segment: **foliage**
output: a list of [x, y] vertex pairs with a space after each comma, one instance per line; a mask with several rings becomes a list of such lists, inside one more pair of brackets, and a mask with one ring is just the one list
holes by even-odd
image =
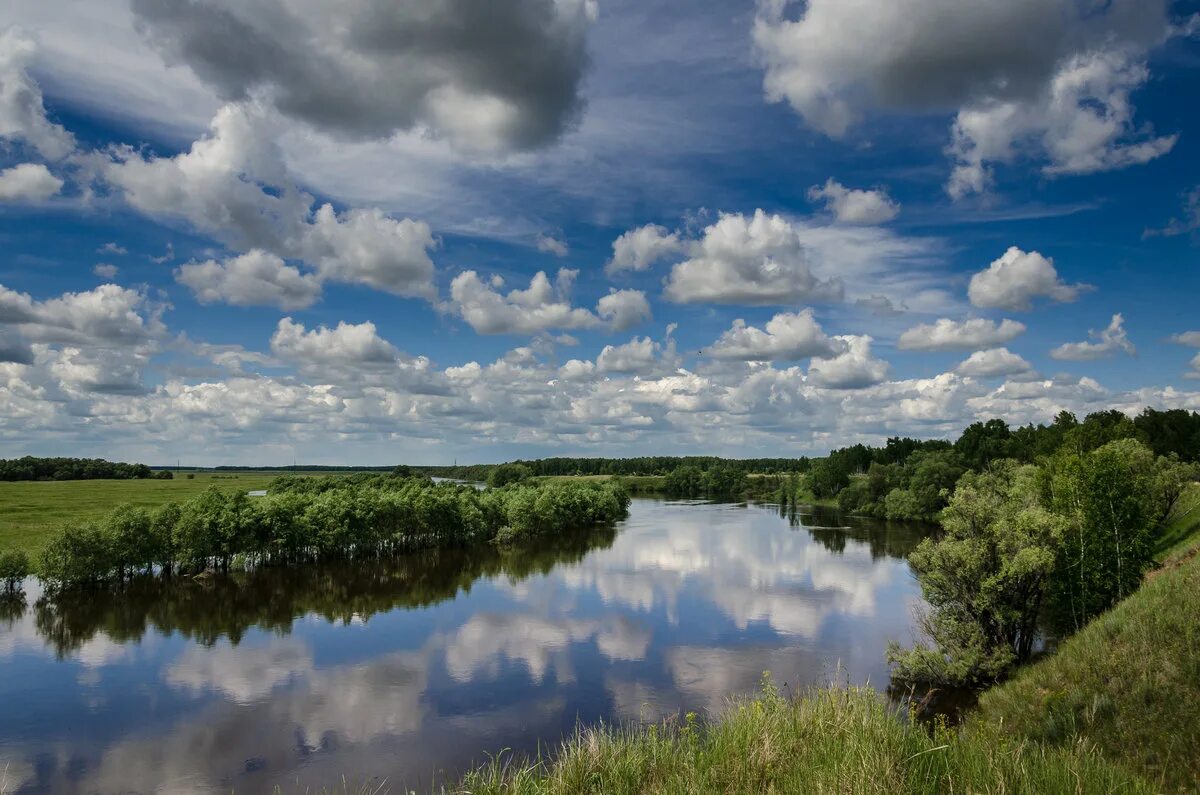
[[745, 472], [733, 466], [717, 466], [704, 470], [694, 466], [686, 466], [673, 470], [664, 477], [662, 489], [667, 496], [685, 499], [740, 500], [745, 498], [747, 489], [747, 478]]
[[32, 573], [29, 558], [25, 552], [17, 550], [0, 552], [0, 583], [5, 591], [12, 591], [19, 587], [22, 580]]
[[1015, 663], [1028, 660], [1033, 650], [1039, 612], [1055, 563], [1055, 550], [1063, 521], [1039, 505], [1035, 468], [1004, 461], [983, 473], [969, 473], [962, 478], [943, 516], [944, 536], [923, 541], [909, 558], [931, 610], [920, 620], [923, 631], [935, 645], [903, 650], [893, 644], [888, 656], [893, 665], [893, 679], [899, 682], [934, 682], [967, 686], [996, 681]]
[[580, 728], [555, 751], [530, 763], [503, 755], [446, 792], [477, 795], [557, 795], [561, 793], [639, 794], [644, 793], [871, 793], [893, 795], [908, 793], [1093, 792], [1150, 793], [1152, 787], [1081, 748], [1049, 749], [941, 728], [931, 732], [916, 724], [902, 721], [868, 688], [812, 690], [796, 698], [786, 698], [769, 686], [760, 698], [735, 700], [721, 717], [707, 721], [692, 713], [647, 726]]
[[115, 463], [100, 459], [58, 458], [43, 458], [27, 456], [17, 459], [0, 460], [0, 481], [121, 479], [150, 478], [152, 474], [150, 467], [143, 464]]
[[1067, 446], [1046, 466], [1042, 487], [1047, 505], [1066, 519], [1055, 582], [1056, 604], [1076, 629], [1134, 591], [1152, 564], [1156, 532], [1196, 473], [1194, 467], [1169, 459], [1154, 456], [1152, 451], [1134, 439], [1120, 439], [1081, 455]]
[[850, 479], [848, 470], [840, 465], [838, 461], [832, 457], [822, 459], [818, 459], [813, 462], [808, 475], [808, 483], [813, 494], [819, 498], [836, 497], [840, 491], [849, 485]]
[[533, 476], [533, 471], [529, 466], [519, 463], [506, 463], [493, 468], [487, 478], [488, 485], [494, 487], [501, 487], [516, 483], [521, 483]]
[[153, 514], [134, 506], [119, 506], [100, 523], [70, 524], [43, 552], [39, 575], [57, 585], [120, 581], [138, 572], [229, 568], [234, 557], [262, 565], [340, 558], [371, 558], [409, 550], [486, 541], [505, 542], [615, 521], [626, 516], [630, 498], [619, 481], [551, 483], [537, 486], [519, 485], [481, 491], [472, 487], [385, 474], [326, 478], [280, 478], [278, 492], [259, 499], [214, 487], [180, 504], [167, 504]]

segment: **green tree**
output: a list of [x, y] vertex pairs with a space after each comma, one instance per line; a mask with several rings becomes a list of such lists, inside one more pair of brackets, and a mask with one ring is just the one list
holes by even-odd
[[1162, 523], [1195, 474], [1194, 469], [1175, 460], [1154, 456], [1153, 452], [1137, 440], [1125, 438], [1105, 444], [1090, 452], [1079, 453], [1066, 446], [1046, 467], [1042, 487], [1049, 505], [1066, 519], [1062, 552], [1055, 581], [1055, 601], [1060, 613], [1077, 629], [1137, 588], [1153, 562], [1154, 539]]
[[487, 480], [488, 485], [494, 487], [501, 487], [517, 483], [522, 483], [532, 477], [533, 473], [530, 467], [521, 463], [505, 463], [494, 468], [489, 474]]
[[823, 459], [815, 459], [812, 463], [808, 476], [810, 488], [815, 497], [822, 498], [836, 497], [841, 490], [850, 484], [849, 471], [843, 466], [841, 461], [831, 456]]
[[30, 562], [26, 553], [19, 550], [8, 550], [0, 553], [0, 583], [5, 591], [12, 592], [18, 589], [22, 582], [31, 572]]
[[1036, 468], [999, 461], [989, 472], [964, 474], [943, 515], [944, 536], [923, 541], [909, 558], [930, 608], [919, 623], [932, 644], [903, 649], [893, 643], [888, 652], [895, 681], [970, 686], [998, 681], [1012, 665], [1029, 660], [1037, 633], [1037, 620], [1056, 560], [1055, 550], [1062, 531], [1062, 520], [1042, 507], [1038, 496]]

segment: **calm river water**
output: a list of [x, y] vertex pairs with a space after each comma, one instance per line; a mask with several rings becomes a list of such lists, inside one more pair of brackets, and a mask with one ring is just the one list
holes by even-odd
[[556, 741], [579, 722], [654, 720], [681, 710], [720, 710], [728, 695], [755, 691], [765, 670], [780, 684], [803, 685], [840, 678], [886, 686], [885, 644], [892, 639], [908, 642], [919, 589], [903, 558], [921, 537], [917, 529], [859, 521], [844, 528], [834, 514], [784, 517], [774, 508], [634, 500], [629, 519], [615, 527], [510, 551], [441, 552], [382, 563], [279, 569], [231, 575], [205, 583], [139, 583], [120, 595], [85, 594], [50, 600], [29, 581], [25, 603], [0, 606], [0, 792], [99, 792], [294, 791], [385, 777], [393, 790], [424, 789], [506, 748], [521, 754]]

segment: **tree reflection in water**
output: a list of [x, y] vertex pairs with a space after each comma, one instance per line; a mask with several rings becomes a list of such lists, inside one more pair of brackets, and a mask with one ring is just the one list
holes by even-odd
[[[500, 547], [488, 545], [434, 550], [395, 557], [289, 567], [267, 567], [203, 579], [139, 577], [111, 589], [68, 589], [44, 594], [32, 605], [37, 632], [61, 659], [75, 652], [100, 632], [116, 643], [138, 641], [152, 629], [163, 635], [175, 633], [207, 647], [226, 637], [235, 646], [249, 629], [257, 628], [287, 635], [296, 619], [309, 614], [344, 624], [398, 608], [426, 607], [455, 597], [481, 578], [505, 576], [513, 583], [551, 571], [557, 565], [578, 563], [590, 550], [610, 548], [617, 532], [614, 526], [598, 526], [587, 530], [539, 539], [534, 543]], [[0, 602], [0, 620], [13, 625], [27, 610], [23, 593]]]

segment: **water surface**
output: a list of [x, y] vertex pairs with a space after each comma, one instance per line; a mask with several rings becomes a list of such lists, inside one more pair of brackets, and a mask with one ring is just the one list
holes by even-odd
[[654, 720], [681, 710], [720, 710], [731, 694], [753, 692], [767, 670], [780, 685], [800, 686], [838, 678], [887, 686], [884, 650], [889, 639], [908, 641], [919, 590], [903, 557], [921, 537], [916, 529], [859, 521], [845, 528], [835, 515], [783, 517], [773, 508], [636, 500], [626, 522], [522, 549], [435, 552], [388, 561], [245, 572], [205, 581], [139, 581], [120, 594], [42, 595], [30, 580], [25, 603], [0, 606], [0, 775], [2, 792], [162, 792], [298, 790], [375, 777], [422, 789], [508, 748], [521, 754], [555, 742], [580, 722]]

